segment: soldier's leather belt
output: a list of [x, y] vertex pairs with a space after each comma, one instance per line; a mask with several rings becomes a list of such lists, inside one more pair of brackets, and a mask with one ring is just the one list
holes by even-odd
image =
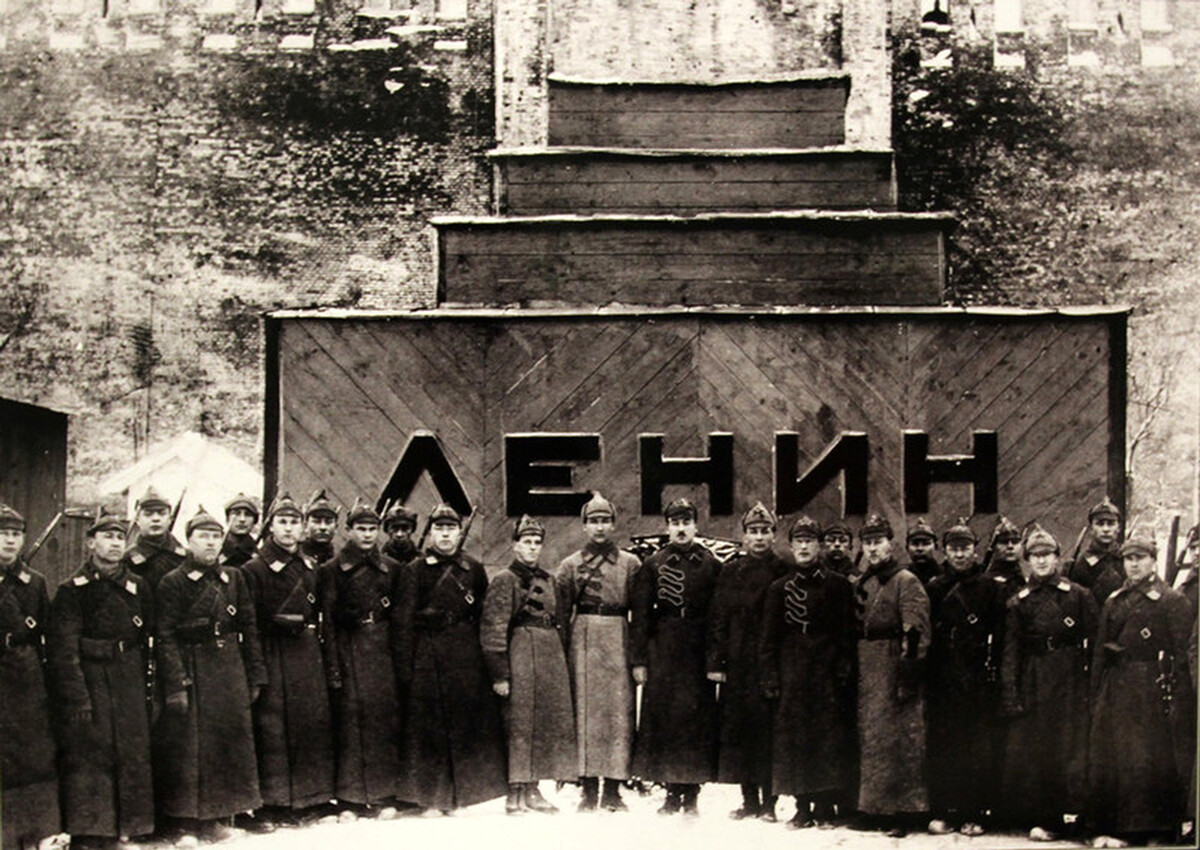
[[219, 623], [206, 623], [202, 626], [191, 624], [179, 627], [176, 631], [177, 638], [182, 642], [192, 644], [200, 644], [212, 642], [220, 642], [227, 638], [241, 640], [241, 631], [231, 630], [227, 631], [222, 629]]
[[898, 640], [903, 637], [902, 631], [895, 629], [887, 630], [865, 630], [860, 639], [869, 641]]
[[[1131, 664], [1158, 664], [1157, 651], [1151, 650], [1150, 652], [1133, 650], [1128, 648], [1121, 652], [1115, 652], [1105, 647], [1105, 657], [1107, 665], [1116, 667]], [[1173, 659], [1173, 655], [1168, 652], [1167, 659]]]
[[416, 612], [414, 616], [414, 625], [419, 631], [434, 632], [462, 623], [472, 624], [476, 622], [474, 617], [468, 616], [461, 616], [452, 612], [430, 610]]
[[31, 630], [27, 630], [22, 632], [7, 632], [3, 633], [3, 648], [13, 648], [22, 646], [33, 645], [39, 643], [39, 634]]
[[558, 624], [556, 619], [553, 615], [547, 614], [537, 614], [523, 613], [515, 617], [513, 621], [513, 627], [529, 627], [551, 629], [558, 629]]
[[316, 631], [316, 623], [288, 623], [272, 622], [268, 624], [268, 630], [270, 634], [293, 637], [301, 635], [308, 631]]
[[627, 607], [619, 605], [586, 603], [577, 606], [576, 611], [579, 614], [603, 616], [614, 616], [625, 617], [627, 614]]
[[127, 652], [143, 649], [143, 642], [138, 639], [108, 639], [86, 638], [81, 637], [79, 641], [80, 656], [89, 660], [111, 660]]
[[364, 616], [359, 613], [335, 613], [333, 619], [335, 625], [340, 628], [350, 630], [356, 630], [365, 626], [386, 622], [386, 617], [380, 612], [371, 611]]
[[1061, 649], [1078, 648], [1082, 646], [1081, 638], [1047, 635], [1031, 636], [1026, 635], [1020, 638], [1020, 647], [1025, 654], [1042, 655]]
[[[657, 619], [689, 619], [687, 612], [686, 606], [678, 608], [671, 606], [663, 606], [653, 608], [653, 616]], [[695, 611], [690, 618], [691, 620], [696, 618]]]

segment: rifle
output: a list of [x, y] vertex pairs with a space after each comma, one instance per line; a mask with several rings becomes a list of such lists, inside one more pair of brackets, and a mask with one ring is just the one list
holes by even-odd
[[24, 559], [26, 563], [31, 562], [34, 557], [42, 547], [53, 532], [67, 511], [60, 510], [51, 521], [34, 542], [26, 554]]
[[168, 527], [168, 532], [173, 534], [175, 525], [188, 489], [189, 488], [185, 485], [171, 512], [170, 519], [170, 523]]
[[432, 523], [432, 511], [427, 517], [424, 526], [416, 545], [416, 549], [418, 553], [423, 552], [426, 539]]
[[1164, 579], [1168, 587], [1173, 587], [1177, 576], [1182, 565], [1182, 558], [1177, 558], [1177, 539], [1181, 516], [1177, 514], [1172, 519], [1168, 536], [1165, 574]]
[[462, 551], [474, 520], [476, 516], [477, 511], [472, 511], [468, 516], [459, 539], [458, 550], [460, 552]]
[[1169, 718], [1175, 713], [1173, 708], [1175, 679], [1174, 660], [1174, 655], [1168, 656], [1165, 651], [1160, 650], [1157, 655], [1159, 675], [1156, 681], [1160, 687], [1160, 699], [1163, 715]]
[[985, 674], [987, 682], [993, 684], [998, 681], [998, 672], [994, 655], [994, 633], [988, 632], [986, 639]]
[[1090, 529], [1090, 521], [1083, 526], [1076, 539], [1070, 561], [1070, 564], [1073, 565], [1081, 552], [1083, 543]]

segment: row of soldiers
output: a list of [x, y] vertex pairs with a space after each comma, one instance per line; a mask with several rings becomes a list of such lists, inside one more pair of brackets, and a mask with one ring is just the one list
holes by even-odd
[[[945, 530], [939, 564], [934, 531], [920, 520], [907, 533], [908, 568], [898, 560], [888, 520], [873, 515], [860, 527], [857, 559], [848, 525], [796, 518], [779, 553], [776, 518], [760, 503], [743, 515], [743, 549], [725, 564], [697, 541], [697, 508], [681, 498], [665, 510], [667, 544], [642, 561], [615, 543], [616, 508], [597, 494], [581, 510], [583, 546], [550, 572], [540, 563], [545, 527], [526, 516], [514, 526], [512, 563], [492, 576], [462, 551], [463, 518], [443, 504], [429, 514], [427, 548], [413, 544], [417, 517], [399, 505], [382, 516], [360, 500], [345, 513], [346, 545], [332, 547], [339, 511], [320, 492], [303, 507], [284, 494], [270, 506], [257, 541], [258, 506], [241, 495], [226, 507], [229, 531], [203, 510], [186, 522], [186, 547], [170, 536], [171, 506], [153, 490], [140, 499], [133, 546], [123, 519], [101, 513], [88, 529], [88, 561], [49, 598], [43, 579], [23, 563], [24, 521], [12, 508], [0, 509], [0, 682], [5, 850], [59, 831], [94, 841], [143, 835], [168, 823], [220, 837], [230, 815], [257, 810], [249, 824], [261, 829], [338, 800], [346, 809], [390, 818], [404, 804], [443, 812], [506, 794], [506, 812], [555, 811], [538, 790], [539, 780], [580, 781], [580, 810], [624, 810], [620, 785], [634, 776], [667, 786], [661, 814], [695, 814], [702, 783], [739, 783], [744, 801], [732, 816], [773, 820], [779, 794], [796, 797], [792, 828], [831, 825], [854, 814], [856, 825], [902, 834], [919, 821], [933, 832], [981, 833], [988, 823], [1029, 828], [1033, 840], [1090, 829], [1101, 847], [1174, 831], [1184, 821], [1194, 747], [1195, 597], [1168, 588], [1154, 571], [1154, 543], [1119, 539], [1120, 512], [1107, 500], [1090, 511], [1091, 541], [1063, 570], [1059, 543], [1037, 526], [1024, 533], [1002, 520], [982, 564], [975, 535], [965, 521]], [[636, 687], [643, 687], [640, 723], [634, 724]]]

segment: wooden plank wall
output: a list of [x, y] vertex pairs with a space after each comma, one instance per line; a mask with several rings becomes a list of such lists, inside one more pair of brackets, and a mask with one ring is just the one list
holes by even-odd
[[[27, 540], [30, 545], [65, 504], [67, 456], [67, 415], [37, 406], [0, 398], [0, 499], [10, 504], [23, 514], [27, 521]], [[34, 565], [47, 574], [57, 574], [53, 552], [43, 552]]]
[[[660, 517], [639, 517], [638, 433], [663, 432], [667, 456], [703, 456], [711, 430], [735, 434], [736, 510], [772, 496], [774, 432], [798, 431], [802, 460], [811, 463], [842, 430], [866, 431], [870, 438], [870, 508], [886, 513], [900, 530], [901, 444], [903, 429], [927, 429], [932, 454], [970, 453], [973, 429], [999, 431], [1000, 509], [1019, 523], [1038, 517], [1068, 546], [1087, 507], [1104, 495], [1123, 450], [1123, 436], [1110, 438], [1111, 344], [1119, 320], [1111, 317], [881, 316], [836, 314], [821, 316], [695, 316], [392, 320], [297, 319], [280, 322], [281, 428], [278, 477], [295, 494], [326, 485], [340, 501], [378, 496], [411, 433], [421, 429], [437, 432], [480, 515], [468, 549], [495, 569], [507, 561], [510, 521], [504, 514], [503, 434], [521, 432], [597, 432], [602, 440], [602, 462], [576, 467], [576, 489], [599, 489], [620, 505], [622, 534], [660, 531]], [[934, 485], [928, 517], [939, 527], [970, 508], [970, 486]], [[663, 497], [688, 494], [701, 506], [703, 532], [737, 537], [737, 517], [708, 517], [705, 488], [669, 487]], [[549, 518], [546, 557], [556, 561], [579, 543], [577, 519]], [[809, 509], [825, 520], [840, 512], [840, 485], [827, 487]], [[410, 502], [424, 514], [437, 498], [426, 480]], [[990, 530], [994, 515], [975, 520], [980, 536]]]

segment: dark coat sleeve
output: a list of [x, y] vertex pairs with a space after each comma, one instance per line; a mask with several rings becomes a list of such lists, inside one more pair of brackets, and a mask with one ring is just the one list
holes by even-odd
[[629, 595], [630, 622], [629, 635], [628, 663], [630, 667], [644, 666], [648, 663], [650, 619], [655, 593], [655, 556], [650, 556], [645, 563], [630, 576]]
[[186, 690], [192, 683], [187, 675], [176, 632], [181, 611], [183, 584], [180, 576], [172, 574], [163, 578], [159, 584], [155, 596], [156, 614], [156, 636], [158, 660], [158, 674], [165, 695], [169, 696]]
[[268, 683], [268, 676], [258, 632], [255, 602], [251, 595], [242, 570], [226, 570], [237, 601], [236, 625], [242, 636], [240, 645], [248, 683], [251, 687], [264, 686]]
[[316, 579], [316, 592], [320, 614], [320, 633], [323, 659], [327, 682], [330, 687], [341, 687], [342, 679], [338, 649], [338, 636], [334, 621], [337, 599], [335, 563], [327, 563], [318, 568]]
[[89, 693], [80, 662], [80, 640], [83, 628], [83, 613], [79, 597], [80, 589], [69, 582], [60, 586], [53, 603], [48, 624], [47, 647], [49, 669], [56, 696], [65, 712], [84, 710], [92, 707]]
[[778, 580], [769, 586], [764, 596], [761, 615], [758, 654], [761, 679], [760, 686], [764, 692], [778, 692], [780, 687], [779, 664], [779, 652], [784, 612], [784, 601], [783, 580]]
[[706, 647], [706, 673], [725, 673], [727, 661], [729, 629], [729, 612], [725, 590], [725, 571], [733, 568], [728, 564], [718, 563], [715, 568], [714, 589], [708, 612]]
[[485, 596], [480, 627], [480, 642], [489, 674], [493, 682], [510, 680], [510, 672], [508, 651], [509, 629], [516, 605], [516, 586], [520, 579], [509, 570], [504, 570], [491, 581]]
[[401, 688], [406, 688], [411, 684], [415, 647], [415, 641], [413, 633], [418, 591], [417, 582], [417, 568], [418, 560], [413, 560], [396, 570], [393, 577], [392, 605], [390, 611], [392, 649], [397, 681]]
[[1002, 707], [1007, 712], [1014, 713], [1021, 710], [1020, 685], [1021, 652], [1020, 647], [1020, 615], [1017, 598], [1014, 594], [1007, 604], [1001, 652], [1000, 677]]

